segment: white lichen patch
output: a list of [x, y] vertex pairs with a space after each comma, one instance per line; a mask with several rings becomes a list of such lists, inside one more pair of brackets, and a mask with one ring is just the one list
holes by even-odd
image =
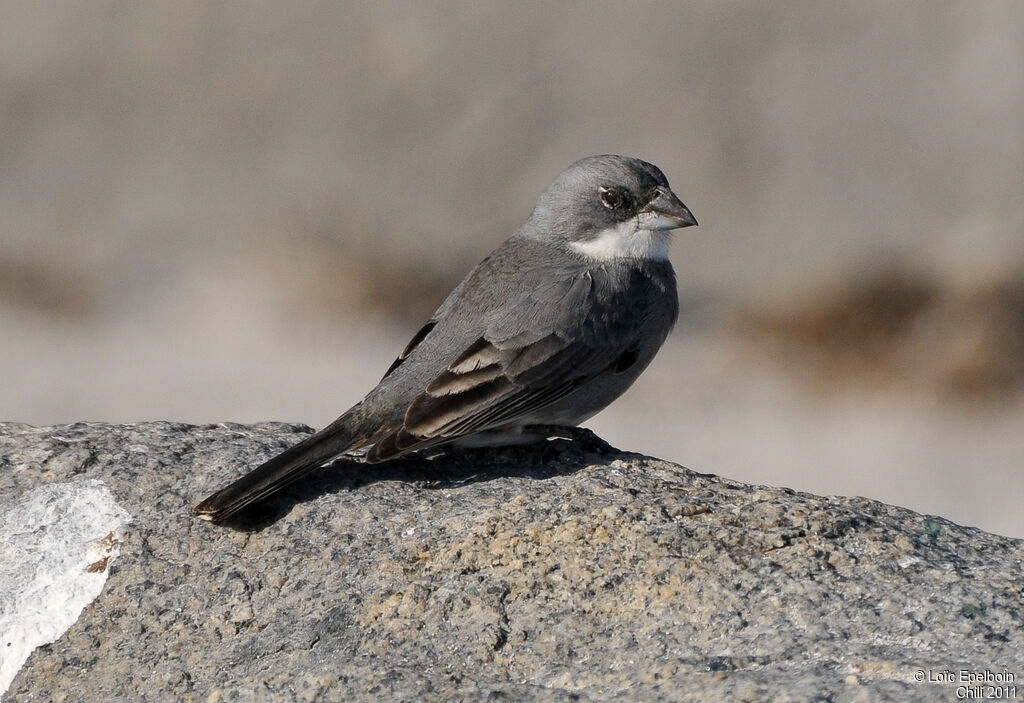
[[5, 692], [19, 670], [35, 648], [57, 640], [78, 618], [85, 607], [99, 595], [107, 578], [110, 563], [118, 555], [120, 527], [131, 521], [131, 516], [117, 504], [107, 487], [98, 479], [39, 486], [13, 501], [0, 502], [0, 698]]

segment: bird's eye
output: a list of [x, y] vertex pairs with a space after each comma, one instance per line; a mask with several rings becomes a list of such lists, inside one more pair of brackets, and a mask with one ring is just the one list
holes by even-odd
[[601, 187], [599, 190], [601, 200], [604, 206], [613, 210], [622, 208], [626, 202], [626, 198], [624, 194], [621, 190], [615, 188]]

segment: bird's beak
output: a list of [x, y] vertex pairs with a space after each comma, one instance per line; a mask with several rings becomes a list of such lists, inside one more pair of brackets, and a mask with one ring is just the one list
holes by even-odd
[[690, 211], [672, 191], [667, 188], [658, 187], [654, 198], [639, 212], [640, 228], [651, 230], [667, 230], [698, 225], [697, 221]]

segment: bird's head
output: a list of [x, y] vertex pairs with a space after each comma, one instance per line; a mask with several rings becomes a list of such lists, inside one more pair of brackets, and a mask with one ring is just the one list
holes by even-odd
[[639, 159], [615, 155], [601, 155], [581, 159], [560, 174], [541, 194], [528, 224], [530, 235], [554, 239], [580, 255], [597, 260], [632, 258], [654, 260], [667, 258], [668, 233], [674, 229], [698, 224], [691, 212], [672, 191], [662, 171], [654, 165]]

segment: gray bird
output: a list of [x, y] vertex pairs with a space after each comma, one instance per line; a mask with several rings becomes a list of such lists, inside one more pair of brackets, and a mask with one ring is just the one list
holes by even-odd
[[529, 432], [532, 425], [574, 426], [593, 416], [625, 391], [651, 361], [669, 333], [678, 315], [675, 275], [667, 254], [670, 230], [698, 224], [656, 166], [635, 158], [604, 155], [581, 159], [560, 174], [541, 194], [531, 215], [518, 231], [472, 270], [417, 333], [366, 397], [328, 426], [280, 454], [199, 504], [194, 510], [201, 519], [219, 521], [275, 493], [307, 473], [345, 454], [362, 455], [368, 463], [382, 462], [419, 449], [453, 441], [476, 445], [504, 445], [544, 439]]

